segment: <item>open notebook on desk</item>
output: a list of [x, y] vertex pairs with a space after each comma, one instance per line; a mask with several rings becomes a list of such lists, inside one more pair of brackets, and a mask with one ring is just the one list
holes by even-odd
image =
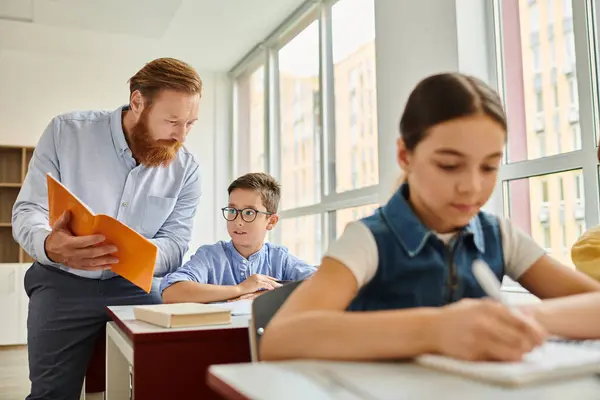
[[244, 315], [252, 315], [252, 301], [254, 300], [248, 299], [241, 299], [243, 300], [238, 300], [227, 302], [223, 302], [211, 303], [211, 305], [220, 306], [218, 307], [227, 308], [231, 310], [231, 316]]
[[465, 361], [439, 355], [423, 355], [416, 358], [416, 363], [425, 366], [474, 379], [505, 386], [520, 386], [545, 381], [571, 378], [579, 376], [600, 373], [600, 346], [580, 344], [570, 341], [549, 341], [527, 354], [521, 362], [477, 362]]

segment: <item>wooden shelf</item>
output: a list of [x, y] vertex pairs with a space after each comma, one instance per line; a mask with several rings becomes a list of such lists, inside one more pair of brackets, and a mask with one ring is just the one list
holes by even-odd
[[9, 223], [12, 219], [12, 208], [17, 198], [20, 188], [18, 187], [0, 187], [0, 223]]
[[11, 229], [0, 229], [0, 263], [19, 263], [19, 254], [20, 250], [19, 245], [15, 242], [13, 238]]
[[18, 146], [0, 146], [0, 263], [9, 263], [30, 262], [31, 258], [14, 240], [12, 236], [12, 209], [20, 190], [29, 166], [34, 150], [32, 147]]
[[12, 147], [0, 147], [0, 182], [11, 183], [22, 183], [22, 148]]

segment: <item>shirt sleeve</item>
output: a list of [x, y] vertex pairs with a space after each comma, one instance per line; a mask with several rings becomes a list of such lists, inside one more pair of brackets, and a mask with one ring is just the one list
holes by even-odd
[[499, 224], [502, 237], [502, 241], [503, 253], [507, 275], [513, 280], [517, 280], [540, 258], [546, 254], [545, 250], [539, 245], [527, 234], [512, 224], [510, 220], [506, 219], [500, 219]]
[[193, 226], [193, 222], [201, 193], [201, 188], [200, 175], [198, 165], [196, 165], [187, 179], [178, 197], [173, 211], [151, 241], [158, 246], [158, 251], [155, 270], [155, 276], [164, 276], [165, 274], [173, 271], [180, 267], [184, 256], [189, 248]]
[[55, 117], [49, 124], [43, 133], [35, 149], [23, 184], [12, 210], [12, 222], [14, 238], [28, 254], [42, 264], [56, 266], [61, 265], [50, 261], [45, 251], [45, 241], [51, 231], [49, 223], [47, 182], [46, 174], [50, 173], [57, 180], [61, 180], [58, 157], [56, 149], [58, 145], [60, 130], [60, 120]]
[[160, 287], [161, 296], [164, 290], [175, 283], [183, 281], [190, 281], [204, 284], [211, 283], [211, 278], [213, 274], [211, 264], [208, 258], [209, 254], [201, 246], [192, 257], [180, 268], [175, 271], [168, 274], [163, 278]]
[[301, 280], [306, 279], [312, 276], [316, 270], [316, 267], [308, 264], [290, 253], [288, 253], [285, 262], [284, 276], [283, 279], [286, 280]]
[[376, 273], [379, 261], [377, 245], [374, 237], [371, 231], [361, 221], [355, 221], [348, 224], [340, 238], [329, 247], [325, 255], [338, 261], [347, 267], [354, 275], [360, 288], [367, 284], [373, 277]]

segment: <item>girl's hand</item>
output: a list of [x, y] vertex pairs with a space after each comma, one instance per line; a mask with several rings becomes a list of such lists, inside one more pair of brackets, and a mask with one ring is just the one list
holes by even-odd
[[543, 343], [547, 336], [547, 332], [533, 319], [492, 300], [486, 299], [481, 300], [465, 299], [442, 308], [432, 325], [433, 347], [437, 353], [460, 359], [469, 360], [520, 361], [524, 355]]

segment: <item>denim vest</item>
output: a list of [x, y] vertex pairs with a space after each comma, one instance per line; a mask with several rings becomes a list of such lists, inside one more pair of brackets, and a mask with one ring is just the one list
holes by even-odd
[[484, 259], [500, 281], [504, 275], [504, 264], [502, 248], [502, 240], [498, 219], [492, 215], [480, 211], [446, 246], [432, 231], [425, 227], [413, 211], [407, 200], [409, 188], [405, 183], [383, 207], [379, 208], [374, 214], [361, 220], [371, 231], [376, 241], [379, 257], [378, 268], [373, 278], [358, 293], [349, 306], [349, 310], [360, 311], [442, 306], [466, 298], [479, 298], [487, 296], [472, 273], [472, 264], [475, 259]]

